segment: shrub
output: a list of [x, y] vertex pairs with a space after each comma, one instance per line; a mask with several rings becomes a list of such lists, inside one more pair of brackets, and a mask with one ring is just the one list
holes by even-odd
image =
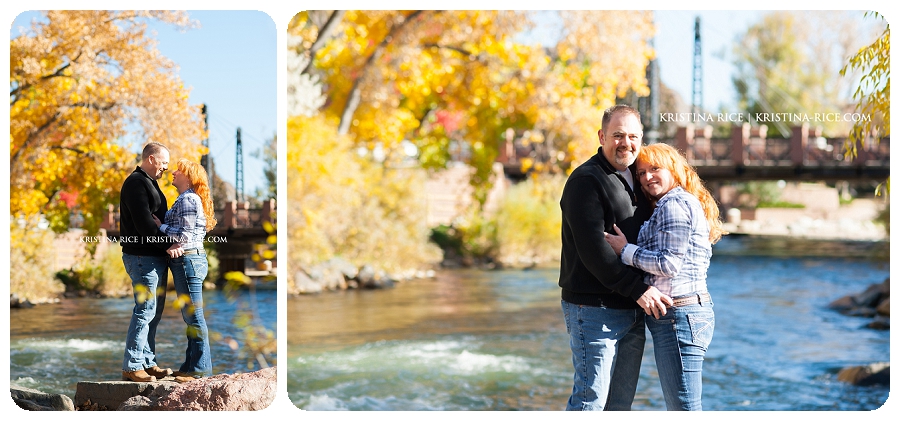
[[26, 299], [34, 303], [53, 301], [65, 290], [65, 286], [54, 277], [53, 269], [54, 257], [52, 252], [54, 235], [49, 229], [42, 229], [37, 226], [37, 221], [13, 221], [10, 226], [10, 293], [18, 295], [20, 299]]
[[87, 255], [68, 272], [69, 281], [66, 282], [67, 286], [76, 290], [91, 292], [101, 296], [110, 297], [119, 297], [131, 294], [131, 280], [124, 267], [121, 247], [116, 244], [112, 244], [100, 251], [94, 256]]
[[287, 172], [288, 188], [288, 255], [291, 264], [310, 265], [325, 261], [335, 256], [341, 256], [358, 265], [365, 263], [375, 264], [386, 270], [413, 269], [436, 262], [440, 257], [440, 250], [428, 242], [429, 230], [425, 225], [424, 170], [417, 168], [389, 168], [358, 155], [349, 139], [336, 133], [335, 125], [327, 123], [324, 117], [292, 117], [288, 124]]
[[560, 235], [562, 223], [562, 217], [559, 204], [565, 180], [565, 176], [555, 175], [530, 176], [527, 180], [511, 187], [504, 198], [496, 215], [497, 239], [499, 250], [498, 257], [501, 262], [507, 265], [523, 265], [538, 264], [558, 261], [561, 247]]

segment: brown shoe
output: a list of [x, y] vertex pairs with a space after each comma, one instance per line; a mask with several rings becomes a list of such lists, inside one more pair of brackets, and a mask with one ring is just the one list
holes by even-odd
[[145, 369], [146, 373], [157, 378], [161, 379], [168, 376], [173, 374], [172, 370], [167, 368], [163, 369], [157, 366], [153, 366], [155, 367], [150, 367]]
[[152, 382], [156, 381], [156, 377], [148, 374], [145, 370], [129, 371], [124, 371], [123, 369], [122, 380], [126, 381], [141, 382]]
[[181, 383], [186, 383], [195, 380], [199, 379], [191, 376], [175, 376], [174, 378], [176, 382]]
[[199, 373], [195, 372], [188, 372], [174, 371], [171, 375], [175, 377], [191, 377], [198, 378], [203, 376]]

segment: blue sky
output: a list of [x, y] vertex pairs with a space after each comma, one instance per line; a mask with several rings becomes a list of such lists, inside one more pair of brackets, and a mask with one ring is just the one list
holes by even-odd
[[[250, 154], [262, 148], [265, 141], [276, 135], [278, 118], [277, 109], [277, 32], [275, 23], [266, 13], [257, 11], [189, 11], [189, 17], [200, 22], [200, 28], [181, 32], [167, 25], [154, 23], [149, 27], [157, 32], [158, 50], [180, 66], [179, 75], [186, 86], [191, 89], [190, 103], [207, 105], [211, 155], [214, 159], [217, 173], [226, 181], [235, 184], [236, 140], [237, 127], [241, 129], [245, 194], [252, 195], [257, 187], [264, 188], [266, 183], [262, 172], [263, 162]], [[36, 12], [26, 12], [17, 16], [12, 26], [10, 37], [19, 36], [18, 26], [29, 26], [31, 19], [41, 15]]]

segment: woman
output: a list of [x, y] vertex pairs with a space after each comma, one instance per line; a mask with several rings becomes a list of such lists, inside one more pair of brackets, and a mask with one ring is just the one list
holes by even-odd
[[641, 227], [636, 244], [628, 244], [618, 227], [613, 226], [617, 235], [607, 234], [607, 241], [626, 264], [645, 271], [644, 281], [672, 298], [674, 305], [657, 318], [647, 314], [645, 319], [653, 339], [658, 372], [668, 410], [701, 410], [702, 379], [701, 375], [704, 356], [713, 336], [714, 320], [713, 303], [707, 289], [706, 278], [712, 252], [712, 246], [724, 233], [717, 205], [695, 171], [675, 148], [666, 144], [653, 144], [642, 148], [637, 158], [637, 175], [645, 195], [654, 203], [655, 209], [649, 220]]
[[183, 256], [169, 258], [169, 266], [173, 276], [173, 282], [178, 295], [178, 301], [183, 304], [181, 308], [183, 318], [187, 325], [186, 333], [188, 341], [185, 360], [178, 371], [174, 372], [175, 380], [179, 382], [187, 382], [211, 373], [211, 363], [208, 331], [203, 312], [203, 300], [202, 295], [203, 283], [208, 271], [208, 263], [203, 245], [204, 236], [216, 225], [207, 174], [201, 165], [182, 158], [177, 162], [176, 169], [172, 175], [172, 183], [178, 191], [179, 195], [165, 216], [165, 223], [156, 220], [159, 228], [176, 242], [169, 250], [172, 257], [178, 255], [173, 251], [179, 248], [183, 248]]

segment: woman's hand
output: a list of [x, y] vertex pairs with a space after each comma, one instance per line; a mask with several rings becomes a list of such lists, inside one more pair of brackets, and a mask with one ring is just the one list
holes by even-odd
[[605, 238], [607, 242], [612, 248], [617, 255], [621, 255], [622, 252], [627, 244], [627, 240], [624, 235], [614, 223], [613, 227], [616, 233], [616, 234], [605, 233]]
[[154, 215], [152, 213], [151, 216], [154, 222], [158, 228], [162, 225], [161, 221]]

